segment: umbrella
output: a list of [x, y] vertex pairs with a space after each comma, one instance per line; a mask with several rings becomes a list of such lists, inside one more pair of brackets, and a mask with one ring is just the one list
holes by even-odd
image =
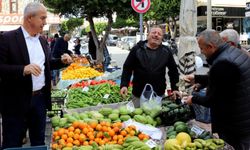
[[179, 45], [178, 55], [179, 61], [179, 65], [178, 65], [181, 75], [185, 75], [190, 74], [195, 72], [195, 55], [200, 53], [200, 50], [195, 36], [197, 31], [197, 4], [196, 0], [181, 0], [180, 16], [179, 21], [180, 32]]

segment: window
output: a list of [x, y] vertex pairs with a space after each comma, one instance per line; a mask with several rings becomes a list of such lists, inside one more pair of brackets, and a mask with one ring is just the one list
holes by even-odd
[[10, 13], [17, 13], [18, 11], [18, 5], [17, 0], [10, 0]]

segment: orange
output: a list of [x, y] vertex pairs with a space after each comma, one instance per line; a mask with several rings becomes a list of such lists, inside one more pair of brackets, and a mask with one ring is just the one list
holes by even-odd
[[145, 136], [144, 135], [146, 134], [140, 133], [138, 136], [139, 139], [142, 140], [143, 140]]
[[68, 129], [68, 130], [73, 132], [75, 129], [73, 126], [70, 126]]
[[88, 146], [89, 144], [89, 142], [88, 141], [84, 141], [83, 144], [84, 146]]
[[117, 143], [121, 145], [123, 144], [123, 140], [121, 139], [119, 139]]
[[74, 134], [73, 138], [76, 140], [78, 140], [80, 135], [78, 134]]
[[135, 135], [135, 131], [133, 130], [132, 129], [129, 133], [129, 135], [134, 136]]
[[73, 138], [69, 137], [67, 140], [67, 143], [72, 143], [74, 141]]
[[90, 140], [94, 140], [95, 139], [94, 135], [90, 135], [89, 138]]
[[75, 134], [80, 134], [81, 132], [82, 131], [78, 128], [77, 127], [74, 131]]
[[96, 122], [92, 122], [89, 124], [91, 128], [95, 129], [98, 124]]
[[87, 128], [87, 124], [83, 122], [80, 122], [78, 126], [79, 126], [80, 129], [84, 129], [86, 126]]
[[54, 150], [58, 149], [58, 144], [57, 143], [53, 143], [51, 147], [52, 147], [52, 150]]
[[79, 140], [80, 142], [84, 142], [86, 140], [86, 136], [84, 134], [80, 134], [79, 136]]
[[109, 136], [113, 137], [115, 135], [115, 131], [113, 130], [109, 130], [108, 132]]
[[68, 134], [68, 137], [74, 137], [74, 132], [70, 131]]
[[79, 140], [74, 140], [73, 143], [75, 146], [79, 146], [80, 144]]
[[67, 142], [66, 147], [73, 147], [73, 144], [72, 143], [68, 143]]
[[53, 132], [53, 137], [54, 137], [58, 136], [58, 132], [56, 131]]
[[119, 132], [120, 130], [120, 128], [119, 127], [115, 127], [112, 129], [116, 132]]
[[101, 131], [102, 129], [102, 125], [98, 124], [97, 123], [96, 129], [97, 131]]
[[109, 129], [105, 126], [103, 126], [102, 129], [103, 132], [107, 132], [108, 130]]
[[118, 136], [116, 135], [115, 135], [111, 138], [115, 141], [119, 140], [118, 139]]
[[128, 133], [124, 130], [123, 130], [119, 133], [123, 136], [126, 136], [127, 134]]
[[67, 140], [68, 137], [67, 134], [63, 134], [61, 137], [61, 139]]
[[65, 130], [64, 128], [61, 128], [57, 131], [59, 136], [63, 135]]
[[72, 125], [74, 128], [78, 128], [80, 124], [80, 122], [78, 121], [74, 121], [72, 124]]
[[119, 139], [123, 139], [123, 135], [118, 135], [117, 138]]
[[100, 140], [98, 144], [100, 145], [104, 145], [105, 143], [105, 141], [104, 140]]
[[81, 131], [85, 134], [87, 134], [89, 131], [87, 127], [86, 127]]

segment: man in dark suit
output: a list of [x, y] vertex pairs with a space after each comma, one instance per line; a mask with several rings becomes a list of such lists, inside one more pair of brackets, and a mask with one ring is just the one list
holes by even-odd
[[39, 36], [39, 33], [41, 33], [46, 22], [47, 15], [46, 8], [40, 3], [33, 2], [28, 4], [25, 8], [23, 25], [16, 30], [6, 32], [0, 35], [0, 112], [2, 116], [3, 141], [2, 148], [17, 147], [21, 147], [22, 145], [23, 132], [28, 126], [30, 141], [32, 146], [40, 145], [44, 145], [46, 118], [46, 109], [51, 110], [51, 93], [50, 95], [51, 86], [50, 69], [56, 68], [64, 66], [72, 61], [69, 55], [63, 55], [63, 58], [50, 60], [48, 48], [44, 39]]

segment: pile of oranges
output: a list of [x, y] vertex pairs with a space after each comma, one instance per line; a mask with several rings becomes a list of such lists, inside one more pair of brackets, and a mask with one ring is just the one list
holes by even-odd
[[102, 145], [109, 144], [118, 144], [122, 145], [127, 137], [134, 136], [138, 136], [140, 140], [150, 139], [149, 138], [149, 136], [143, 133], [137, 131], [135, 126], [132, 125], [125, 128], [122, 128], [122, 124], [121, 122], [117, 122], [112, 124], [108, 122], [104, 122], [96, 123], [97, 122], [86, 123], [78, 121], [74, 121], [71, 126], [66, 129], [67, 128], [61, 128], [56, 131], [53, 132], [53, 142], [51, 146], [53, 150], [58, 149], [62, 149], [63, 147], [84, 146], [92, 145], [94, 142], [100, 146]]
[[76, 63], [72, 63], [71, 65], [66, 68], [66, 69], [62, 71], [62, 80], [66, 80], [83, 79], [92, 78], [103, 75], [103, 73], [99, 72], [96, 70], [90, 67], [82, 66]]

